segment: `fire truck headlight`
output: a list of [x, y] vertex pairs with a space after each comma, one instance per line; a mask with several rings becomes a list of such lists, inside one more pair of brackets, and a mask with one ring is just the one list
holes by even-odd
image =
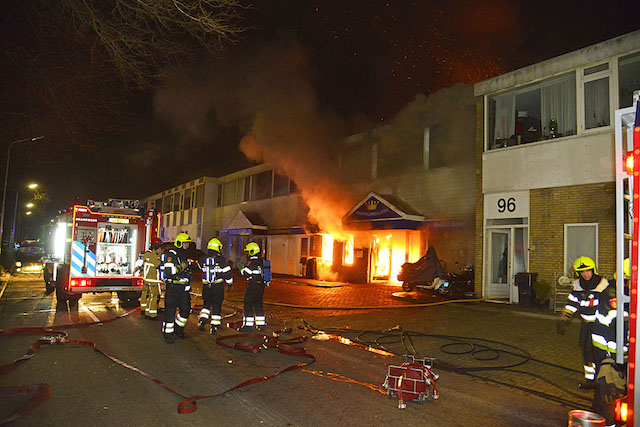
[[23, 264], [19, 261], [16, 261], [15, 264], [16, 267], [21, 267], [22, 265]]

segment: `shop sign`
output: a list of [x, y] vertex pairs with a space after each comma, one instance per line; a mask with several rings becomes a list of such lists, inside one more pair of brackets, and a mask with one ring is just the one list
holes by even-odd
[[484, 195], [484, 211], [486, 219], [529, 218], [529, 191], [517, 191], [519, 192], [514, 192], [490, 194]]
[[371, 196], [368, 200], [359, 207], [351, 216], [348, 220], [376, 220], [385, 219], [400, 218], [400, 215], [393, 210], [382, 201], [373, 196]]

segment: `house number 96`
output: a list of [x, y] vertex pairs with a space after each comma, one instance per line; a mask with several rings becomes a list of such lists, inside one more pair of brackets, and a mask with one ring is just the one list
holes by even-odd
[[516, 208], [515, 198], [511, 197], [506, 200], [503, 198], [498, 199], [497, 206], [498, 204], [498, 211], [499, 213], [503, 213], [506, 211], [510, 212], [514, 212]]

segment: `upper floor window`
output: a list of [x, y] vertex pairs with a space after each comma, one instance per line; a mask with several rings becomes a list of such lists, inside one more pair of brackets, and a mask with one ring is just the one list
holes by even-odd
[[272, 179], [273, 171], [269, 170], [264, 172], [253, 175], [252, 178], [251, 188], [252, 188], [251, 196], [251, 200], [260, 200], [270, 198], [272, 193]]
[[618, 67], [619, 95], [619, 108], [629, 107], [633, 105], [633, 92], [640, 90], [640, 52], [636, 53], [619, 58]]
[[602, 127], [609, 126], [611, 113], [610, 104], [610, 70], [609, 63], [605, 63], [583, 69], [582, 81], [584, 86], [584, 129], [587, 130]]
[[489, 97], [489, 149], [495, 149], [576, 134], [576, 87], [575, 74], [540, 83], [509, 92]]
[[181, 206], [181, 195], [180, 193], [176, 193], [174, 194], [173, 205], [173, 211], [179, 211]]

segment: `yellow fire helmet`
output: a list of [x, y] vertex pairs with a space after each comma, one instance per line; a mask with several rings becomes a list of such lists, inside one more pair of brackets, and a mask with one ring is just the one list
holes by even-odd
[[247, 244], [244, 250], [244, 251], [249, 252], [250, 255], [252, 256], [260, 252], [260, 248], [258, 244], [254, 242], [251, 242]]
[[578, 257], [575, 261], [573, 266], [575, 271], [579, 273], [579, 272], [583, 271], [590, 270], [592, 269], [594, 274], [597, 274], [595, 263], [591, 258], [584, 256]]
[[221, 242], [218, 238], [213, 238], [208, 242], [207, 249], [216, 251], [217, 252], [221, 252], [222, 246], [223, 246]]
[[[624, 279], [629, 279], [630, 277], [630, 259], [628, 258], [626, 258], [623, 263], [623, 269]], [[617, 272], [614, 272], [614, 279], [617, 280]]]
[[188, 234], [183, 232], [177, 235], [174, 244], [177, 248], [182, 248], [184, 243], [188, 242], [192, 242], [192, 240]]

